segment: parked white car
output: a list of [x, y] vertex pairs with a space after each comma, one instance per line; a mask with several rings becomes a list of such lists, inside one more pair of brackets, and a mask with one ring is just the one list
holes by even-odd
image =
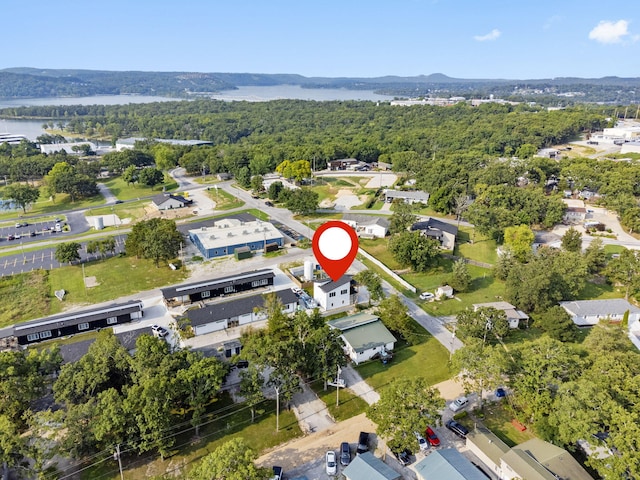
[[457, 398], [452, 402], [450, 403], [449, 407], [451, 411], [456, 412], [457, 412], [461, 410], [468, 405], [469, 401], [467, 397], [463, 396]]
[[327, 475], [334, 476], [337, 474], [337, 468], [336, 455], [335, 451], [327, 451], [326, 454], [326, 471]]
[[433, 293], [429, 292], [424, 292], [420, 294], [419, 298], [422, 300], [427, 300], [431, 301], [431, 300], [435, 299], [435, 295]]

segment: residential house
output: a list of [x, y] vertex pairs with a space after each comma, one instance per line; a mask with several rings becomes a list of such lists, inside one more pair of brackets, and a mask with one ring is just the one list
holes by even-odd
[[553, 159], [560, 158], [561, 154], [560, 150], [553, 148], [544, 148], [539, 150], [535, 156], [538, 157], [548, 158]]
[[496, 475], [502, 480], [526, 479], [531, 480], [556, 480], [560, 478], [564, 480], [592, 480], [592, 478], [576, 460], [566, 450], [537, 438], [534, 438], [514, 447], [510, 448], [488, 429], [480, 428], [467, 435], [466, 445], [470, 452], [476, 456]]
[[458, 228], [456, 225], [433, 218], [429, 218], [428, 220], [414, 223], [411, 227], [411, 231], [419, 231], [421, 234], [438, 241], [444, 250], [454, 250], [456, 238], [458, 232]]
[[427, 204], [429, 199], [429, 193], [421, 191], [408, 191], [390, 190], [385, 191], [385, 202], [390, 203], [396, 200], [402, 200], [403, 202], [411, 204], [416, 203], [422, 203]]
[[494, 308], [505, 312], [510, 328], [515, 329], [519, 327], [520, 321], [524, 321], [528, 323], [529, 317], [523, 311], [516, 309], [516, 307], [507, 302], [502, 301], [500, 302], [492, 302], [476, 304], [472, 304], [475, 312], [480, 308]]
[[568, 224], [580, 224], [584, 222], [586, 218], [586, 209], [583, 207], [567, 207], [563, 216], [563, 223]]
[[328, 161], [327, 164], [328, 169], [332, 171], [347, 170], [350, 166], [354, 166], [360, 163], [357, 159], [351, 158], [346, 159], [341, 159]]
[[452, 287], [447, 285], [443, 286], [439, 286], [435, 291], [435, 297], [439, 300], [441, 300], [447, 298], [453, 298], [454, 296], [454, 291]]
[[600, 320], [605, 320], [615, 322], [622, 322], [625, 312], [629, 312], [628, 323], [630, 325], [640, 319], [640, 309], [631, 304], [627, 300], [621, 299], [605, 299], [601, 300], [564, 301], [559, 303], [569, 314], [575, 324], [581, 327], [592, 326], [598, 324]]
[[350, 464], [343, 469], [342, 473], [346, 480], [401, 480], [403, 477], [380, 459], [376, 457], [370, 452], [366, 452], [356, 456], [350, 463]]
[[183, 196], [170, 194], [159, 194], [154, 196], [152, 200], [152, 205], [159, 210], [169, 210], [174, 209], [183, 208], [192, 204], [193, 202], [192, 200], [184, 198]]
[[135, 300], [120, 304], [112, 304], [95, 308], [64, 313], [25, 322], [0, 330], [0, 348], [9, 348], [31, 344], [36, 342], [68, 336], [78, 333], [91, 331], [123, 323], [128, 323], [133, 320], [141, 318], [143, 314], [143, 305], [141, 300]]
[[282, 247], [284, 243], [284, 236], [272, 223], [259, 220], [251, 221], [245, 221], [234, 218], [226, 218], [215, 222], [212, 227], [205, 227], [188, 231], [189, 238], [196, 246], [204, 257], [208, 259], [229, 255], [233, 255], [237, 248], [248, 247], [252, 250], [264, 250], [268, 248]]
[[387, 235], [390, 224], [389, 220], [382, 217], [372, 215], [350, 214], [348, 213], [343, 215], [342, 221], [346, 223], [356, 230], [358, 237], [369, 238], [383, 238]]
[[465, 457], [460, 452], [454, 448], [447, 448], [434, 451], [413, 466], [419, 480], [486, 480], [486, 477]]
[[244, 272], [239, 274], [165, 288], [161, 290], [165, 302], [169, 307], [180, 305], [189, 304], [237, 293], [266, 288], [274, 285], [275, 273], [269, 269], [263, 269], [250, 272]]
[[383, 352], [392, 351], [397, 340], [388, 330], [377, 316], [366, 313], [359, 313], [359, 314], [343, 317], [339, 319], [329, 321], [328, 325], [332, 328], [342, 331], [341, 337], [345, 345], [345, 353], [356, 364], [369, 360], [375, 355]]
[[[259, 321], [266, 320], [266, 315], [264, 311], [265, 299], [264, 295], [257, 294], [234, 299], [236, 300], [225, 301], [209, 304], [201, 308], [188, 310], [187, 315], [196, 336], [248, 324]], [[288, 314], [293, 313], [298, 310], [299, 299], [289, 288], [274, 293], [283, 305], [283, 313]]]
[[319, 306], [326, 311], [338, 308], [348, 307], [356, 302], [356, 293], [355, 289], [352, 285], [352, 275], [343, 275], [339, 280], [333, 281], [329, 279], [321, 280], [314, 283], [313, 297]]

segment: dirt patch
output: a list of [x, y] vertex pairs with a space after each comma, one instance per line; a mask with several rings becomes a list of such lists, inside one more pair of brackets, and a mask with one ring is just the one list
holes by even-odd
[[331, 449], [336, 450], [342, 442], [347, 441], [353, 444], [357, 442], [359, 431], [375, 432], [376, 425], [367, 418], [364, 413], [336, 424], [329, 429], [319, 432], [310, 434], [279, 446], [258, 458], [256, 463], [261, 466], [269, 468], [274, 465], [279, 465], [283, 467], [286, 473], [307, 464], [316, 461], [324, 455], [326, 451]]
[[94, 287], [100, 285], [95, 276], [88, 276], [90, 277], [85, 277], [84, 282], [85, 280], [85, 286], [88, 288]]

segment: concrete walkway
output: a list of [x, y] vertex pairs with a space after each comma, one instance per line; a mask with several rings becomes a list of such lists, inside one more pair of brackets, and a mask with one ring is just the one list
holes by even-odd
[[348, 365], [344, 367], [343, 366], [341, 376], [345, 379], [346, 387], [352, 391], [370, 405], [378, 401], [380, 396], [370, 385], [366, 383], [355, 369], [350, 365]]
[[313, 390], [303, 383], [302, 386], [302, 392], [296, 393], [292, 398], [292, 409], [298, 421], [301, 430], [307, 434], [326, 430], [335, 425], [335, 421], [331, 416], [325, 403], [319, 399]]

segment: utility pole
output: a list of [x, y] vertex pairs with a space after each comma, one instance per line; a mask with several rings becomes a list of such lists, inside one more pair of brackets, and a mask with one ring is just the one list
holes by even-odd
[[339, 407], [339, 397], [340, 379], [341, 369], [339, 365], [337, 367], [336, 387], [336, 407]]
[[274, 386], [274, 389], [276, 393], [276, 432], [279, 432], [279, 399], [280, 387], [278, 386]]
[[117, 444], [116, 448], [116, 452], [114, 454], [114, 458], [118, 460], [119, 468], [119, 469], [121, 480], [124, 480], [122, 465], [121, 461], [120, 448], [120, 444]]

